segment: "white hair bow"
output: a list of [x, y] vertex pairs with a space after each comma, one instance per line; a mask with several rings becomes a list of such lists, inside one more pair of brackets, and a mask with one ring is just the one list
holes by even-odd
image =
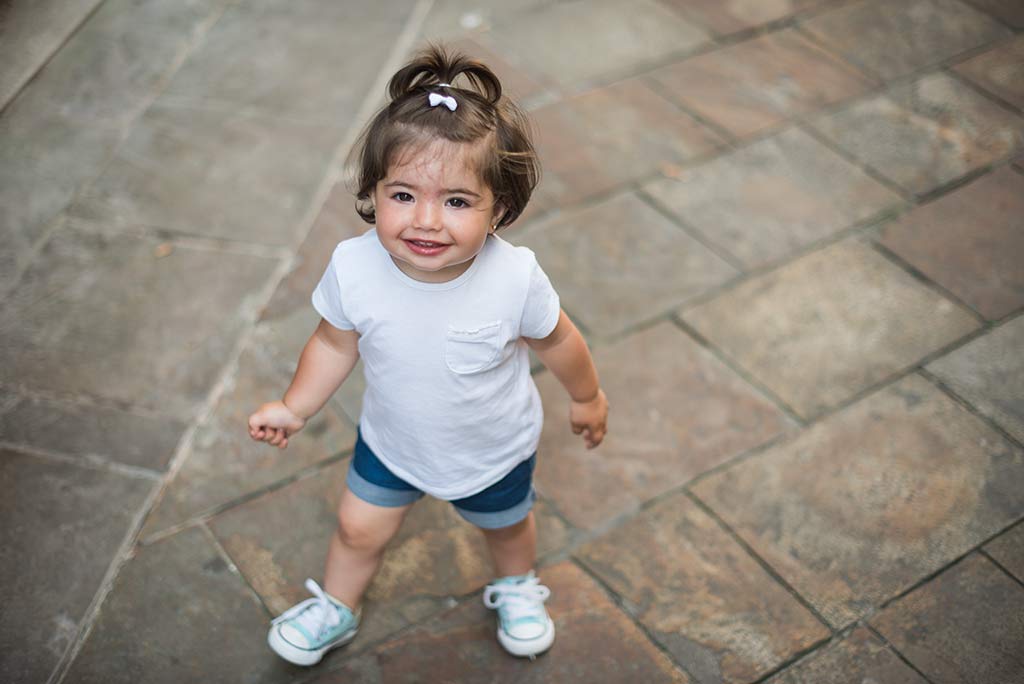
[[453, 96], [445, 96], [439, 93], [431, 92], [429, 95], [429, 103], [431, 107], [435, 107], [440, 104], [444, 104], [449, 110], [454, 112], [457, 108], [457, 102]]

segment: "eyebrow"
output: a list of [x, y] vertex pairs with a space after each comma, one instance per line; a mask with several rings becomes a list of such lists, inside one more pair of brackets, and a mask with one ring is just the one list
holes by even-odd
[[[481, 197], [481, 195], [468, 189], [462, 188], [447, 188], [442, 191], [446, 194], [464, 194], [479, 198]], [[385, 187], [389, 188], [394, 187], [403, 187], [414, 190], [418, 190], [419, 188], [413, 184], [400, 181], [394, 181], [389, 183], [385, 183]]]

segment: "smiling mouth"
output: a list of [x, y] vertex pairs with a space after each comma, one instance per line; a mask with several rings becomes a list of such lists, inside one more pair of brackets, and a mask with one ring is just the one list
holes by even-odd
[[438, 254], [448, 248], [451, 245], [427, 240], [412, 240], [406, 239], [404, 241], [414, 253], [427, 256]]

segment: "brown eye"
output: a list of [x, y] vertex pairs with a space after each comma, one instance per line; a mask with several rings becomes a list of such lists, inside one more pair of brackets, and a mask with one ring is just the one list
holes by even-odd
[[397, 192], [392, 197], [397, 200], [401, 202], [408, 202], [413, 200], [412, 195], [406, 192]]
[[470, 206], [466, 201], [460, 198], [452, 198], [448, 200], [448, 201], [451, 206], [455, 208], [462, 208]]

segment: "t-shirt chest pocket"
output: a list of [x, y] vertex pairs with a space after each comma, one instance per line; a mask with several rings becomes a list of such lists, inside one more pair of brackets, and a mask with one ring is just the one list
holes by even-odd
[[445, 361], [448, 368], [456, 374], [470, 374], [487, 370], [495, 365], [502, 347], [501, 330], [501, 320], [482, 325], [464, 326], [449, 325], [446, 336], [445, 353]]

